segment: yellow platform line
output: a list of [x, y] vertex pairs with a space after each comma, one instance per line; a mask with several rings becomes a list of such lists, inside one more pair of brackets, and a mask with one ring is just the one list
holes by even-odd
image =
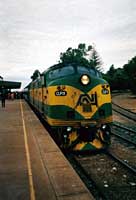
[[22, 122], [23, 126], [24, 138], [25, 148], [26, 154], [27, 164], [28, 172], [29, 182], [30, 194], [30, 198], [31, 200], [35, 200], [36, 199], [35, 197], [34, 182], [33, 184], [32, 170], [30, 158], [29, 148], [28, 144], [27, 133], [25, 124], [24, 115], [22, 103], [21, 99], [20, 101], [20, 106], [21, 110]]

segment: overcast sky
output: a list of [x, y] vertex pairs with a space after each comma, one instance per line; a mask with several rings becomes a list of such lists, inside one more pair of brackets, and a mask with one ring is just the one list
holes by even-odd
[[122, 67], [130, 59], [136, 55], [136, 0], [4, 0], [0, 0], [0, 75], [4, 77], [5, 80], [20, 81], [22, 82], [22, 87], [26, 86], [30, 81], [30, 77], [33, 73], [35, 69], [39, 69], [41, 73], [50, 66], [58, 62], [60, 53], [66, 51], [67, 47], [77, 48], [79, 43], [85, 43], [88, 45], [94, 43], [99, 54], [102, 59], [104, 71], [107, 71], [113, 63], [116, 67]]

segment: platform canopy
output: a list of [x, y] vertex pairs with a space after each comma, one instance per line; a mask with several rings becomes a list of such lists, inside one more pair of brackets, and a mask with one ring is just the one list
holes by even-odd
[[9, 81], [0, 80], [0, 89], [19, 89], [21, 86], [21, 82], [17, 82]]

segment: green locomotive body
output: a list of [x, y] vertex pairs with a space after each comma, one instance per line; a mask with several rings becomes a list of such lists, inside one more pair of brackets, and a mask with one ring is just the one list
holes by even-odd
[[75, 151], [80, 151], [96, 149], [102, 149], [107, 147], [110, 143], [110, 125], [112, 122], [112, 111], [110, 89], [109, 84], [105, 80], [101, 78], [100, 73], [96, 70], [92, 68], [85, 66], [80, 66], [72, 64], [64, 66], [61, 63], [50, 68], [34, 81], [30, 83], [28, 88], [29, 96], [29, 101], [39, 112], [43, 114], [45, 119], [53, 130], [53, 133], [57, 139], [61, 147], [67, 149]]

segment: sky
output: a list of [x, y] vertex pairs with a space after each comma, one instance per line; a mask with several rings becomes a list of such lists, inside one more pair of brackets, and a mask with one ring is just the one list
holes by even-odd
[[136, 1], [132, 0], [4, 0], [0, 0], [0, 74], [4, 79], [10, 81], [18, 81], [22, 82], [22, 89], [31, 81], [30, 77], [37, 68], [41, 72], [42, 72], [51, 66], [57, 63], [61, 52], [65, 52], [68, 47], [77, 48], [79, 43], [84, 43], [88, 45], [94, 44], [103, 62], [103, 68], [105, 73], [113, 63], [116, 68], [124, 66], [132, 57], [136, 56]]

